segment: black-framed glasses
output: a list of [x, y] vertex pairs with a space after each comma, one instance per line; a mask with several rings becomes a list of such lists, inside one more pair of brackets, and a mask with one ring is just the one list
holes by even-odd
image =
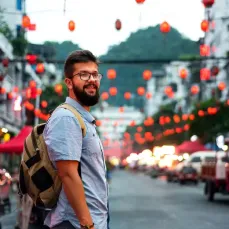
[[93, 79], [98, 81], [102, 79], [102, 74], [98, 73], [81, 72], [79, 73], [78, 73], [72, 76], [78, 75], [79, 76], [81, 80], [86, 81], [88, 81], [92, 76], [93, 78]]

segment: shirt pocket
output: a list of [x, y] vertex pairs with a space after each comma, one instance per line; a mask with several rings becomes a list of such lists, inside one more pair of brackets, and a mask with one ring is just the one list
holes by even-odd
[[89, 133], [87, 137], [86, 136], [84, 140], [83, 141], [83, 148], [82, 146], [83, 151], [86, 155], [94, 158], [98, 158], [102, 156], [102, 153], [99, 139], [97, 135], [92, 133]]

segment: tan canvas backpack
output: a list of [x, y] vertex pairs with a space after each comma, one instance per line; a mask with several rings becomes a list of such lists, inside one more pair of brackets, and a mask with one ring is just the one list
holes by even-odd
[[[46, 145], [43, 137], [43, 133], [46, 123], [43, 123], [35, 126], [30, 134], [26, 139], [24, 143], [24, 147], [20, 166], [19, 185], [19, 194], [23, 195], [28, 194], [32, 198], [34, 205], [43, 208], [47, 208], [51, 209], [56, 205], [62, 186], [56, 170], [54, 167], [52, 162], [50, 161]], [[81, 116], [77, 111], [77, 110], [70, 105], [65, 103], [57, 107], [60, 108], [64, 108], [70, 110], [75, 116], [79, 122], [82, 130], [83, 138], [86, 134], [86, 127], [84, 122]], [[81, 177], [80, 165], [79, 163], [79, 173]]]

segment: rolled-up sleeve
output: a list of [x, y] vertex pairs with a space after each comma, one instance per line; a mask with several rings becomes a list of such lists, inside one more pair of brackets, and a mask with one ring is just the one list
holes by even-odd
[[69, 160], [73, 160], [80, 161], [82, 149], [82, 131], [79, 124], [75, 117], [63, 116], [61, 117], [57, 117], [51, 120], [50, 121], [47, 125], [45, 129], [44, 135], [45, 143], [46, 143], [49, 155], [51, 161]]

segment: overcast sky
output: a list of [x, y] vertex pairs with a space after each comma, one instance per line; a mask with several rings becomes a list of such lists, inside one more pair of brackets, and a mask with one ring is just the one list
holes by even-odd
[[[66, 14], [63, 13], [64, 5], [64, 0], [26, 0], [27, 4], [27, 10], [32, 22], [37, 25], [37, 31], [28, 32], [28, 38], [31, 42], [38, 43], [42, 43], [47, 40], [52, 41], [59, 41], [70, 40], [78, 44], [85, 49], [89, 49], [97, 55], [105, 53], [110, 45], [117, 44], [124, 40], [133, 32], [140, 28], [144, 28], [158, 24], [164, 21], [166, 21], [179, 30], [182, 34], [196, 41], [202, 34], [200, 28], [200, 24], [203, 19], [204, 12], [204, 8], [200, 0], [146, 0], [143, 5], [139, 5], [133, 0], [66, 0]], [[68, 30], [68, 20], [73, 20], [76, 24], [76, 28], [73, 33]], [[119, 31], [116, 30], [114, 24], [117, 19], [122, 20], [122, 29]]]

